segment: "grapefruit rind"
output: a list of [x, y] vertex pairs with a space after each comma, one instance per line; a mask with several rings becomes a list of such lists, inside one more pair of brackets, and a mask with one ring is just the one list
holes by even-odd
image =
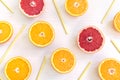
[[[52, 55], [51, 58], [51, 63], [54, 69], [58, 72], [62, 74], [68, 73], [72, 71], [75, 66], [76, 62], [75, 56], [73, 54], [69, 49], [65, 48], [60, 48], [56, 50], [55, 50]], [[54, 63], [53, 62], [53, 58], [56, 53], [57, 52], [61, 50], [65, 50], [71, 53], [74, 58], [74, 63], [72, 67], [72, 68], [67, 71], [61, 71], [55, 67]]]
[[[43, 6], [43, 7], [39, 14], [37, 15], [29, 15], [26, 13], [24, 11], [21, 7], [21, 3], [20, 5], [21, 0], [19, 0], [19, 8], [22, 13], [26, 16], [30, 18], [34, 18], [39, 16], [43, 13], [45, 6]], [[44, 3], [44, 0], [43, 1]]]
[[[115, 15], [113, 23], [114, 24], [114, 28], [119, 32], [120, 32], [120, 26], [119, 28], [120, 24], [117, 24], [118, 18], [119, 15], [120, 17], [120, 12], [119, 12]], [[118, 27], [118, 25], [119, 25], [119, 26]]]
[[4, 23], [9, 25], [11, 31], [8, 37], [2, 41], [0, 41], [0, 44], [3, 43], [7, 42], [12, 36], [13, 34], [13, 28], [11, 24], [9, 22], [5, 21], [0, 21], [0, 23]]
[[65, 4], [65, 8], [66, 12], [72, 16], [79, 17], [77, 16], [82, 16], [85, 12], [86, 14], [86, 12], [88, 8], [88, 1], [86, 0], [86, 6], [85, 10], [81, 13], [77, 14], [72, 13], [68, 10], [67, 5], [68, 0], [66, 0]]
[[14, 57], [9, 60], [8, 61], [5, 66], [5, 71], [4, 71], [6, 76], [8, 80], [12, 80], [8, 77], [6, 70], [9, 63], [10, 62], [13, 60], [18, 58], [24, 61], [28, 64], [29, 70], [29, 72], [27, 76], [24, 80], [27, 80], [29, 77], [32, 71], [32, 68], [30, 62], [26, 59], [20, 56], [16, 56], [18, 57]]
[[[53, 28], [51, 24], [45, 21], [39, 21], [34, 23], [33, 23], [30, 29], [29, 30], [29, 38], [32, 43], [36, 46], [41, 47], [45, 47], [51, 44], [55, 37], [54, 33], [55, 35], [55, 33]], [[51, 29], [53, 33], [51, 40], [46, 44], [42, 45], [40, 44], [36, 44], [32, 39], [30, 33], [32, 29], [33, 26], [37, 24], [38, 23], [43, 23], [48, 24]]]
[[[79, 31], [77, 38], [77, 44], [81, 51], [86, 52], [84, 53], [92, 54], [96, 53], [102, 49], [105, 43], [105, 38], [101, 30], [98, 28], [92, 25], [93, 26], [90, 26], [86, 27]], [[103, 40], [102, 44], [100, 48], [95, 50], [96, 51], [86, 51], [84, 48], [80, 47], [79, 42], [79, 36], [81, 32], [85, 29], [89, 28], [90, 27], [91, 27], [99, 31], [103, 39]]]
[[115, 61], [120, 64], [120, 62], [117, 60], [113, 58], [108, 58], [106, 59], [105, 59], [99, 64], [98, 69], [98, 73], [101, 79], [104, 80], [105, 80], [103, 76], [102, 75], [100, 69], [101, 71], [101, 67], [103, 63], [109, 60], [111, 60]]

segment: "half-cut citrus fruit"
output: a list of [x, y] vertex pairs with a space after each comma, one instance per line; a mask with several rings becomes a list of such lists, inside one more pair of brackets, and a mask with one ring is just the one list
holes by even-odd
[[31, 63], [30, 65], [29, 61], [22, 57], [15, 57], [11, 59], [7, 62], [7, 63], [5, 67], [5, 74], [8, 79], [9, 80], [27, 80], [31, 73]]
[[13, 33], [13, 29], [11, 24], [5, 21], [0, 21], [0, 43], [3, 43], [9, 40], [11, 37]]
[[118, 12], [114, 18], [114, 28], [118, 31], [120, 32], [120, 12]]
[[48, 45], [53, 41], [54, 37], [54, 30], [51, 25], [52, 24], [47, 23], [49, 22], [42, 21], [38, 21], [40, 22], [35, 22], [31, 27], [29, 31], [29, 38], [31, 42], [35, 45], [40, 47], [44, 47]]
[[76, 61], [74, 56], [70, 50], [65, 48], [62, 48], [55, 50], [52, 55], [51, 60], [52, 65], [54, 69], [60, 73], [68, 73], [69, 72], [74, 68]]
[[103, 80], [120, 80], [120, 62], [114, 59], [108, 58], [110, 59], [106, 59], [101, 62], [98, 69], [100, 78]]
[[40, 14], [43, 9], [44, 5], [44, 1], [42, 0], [20, 0], [19, 5], [20, 9], [26, 16], [31, 17], [35, 17], [39, 15], [40, 15]]
[[103, 47], [104, 43], [104, 37], [101, 31], [93, 26], [88, 26], [90, 27], [85, 28], [79, 32], [77, 39], [77, 41], [79, 48], [83, 51], [87, 53], [93, 53], [97, 52]]
[[65, 8], [68, 13], [73, 16], [81, 16], [82, 15], [87, 11], [88, 7], [88, 1], [86, 0], [66, 0], [65, 4]]

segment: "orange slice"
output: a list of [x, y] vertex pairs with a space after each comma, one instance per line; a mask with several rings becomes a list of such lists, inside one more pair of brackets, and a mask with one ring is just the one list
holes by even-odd
[[31, 64], [28, 62], [29, 61], [22, 57], [15, 57], [11, 59], [7, 62], [7, 63], [5, 67], [5, 72], [6, 76], [8, 79], [9, 80], [27, 80], [30, 75], [31, 71]]
[[99, 75], [102, 80], [120, 80], [120, 62], [114, 59], [106, 59], [102, 61], [99, 66]]
[[87, 10], [88, 8], [88, 4], [87, 0], [66, 0], [65, 4], [65, 8], [68, 13], [73, 16], [80, 16], [84, 14]]
[[75, 63], [76, 63], [74, 55], [72, 54], [70, 50], [63, 48], [59, 48], [61, 49], [57, 49], [57, 50], [53, 52], [51, 59], [51, 62], [54, 69], [60, 73], [67, 73], [71, 71], [74, 67]]
[[118, 12], [114, 18], [114, 28], [118, 31], [120, 32], [120, 12]]
[[13, 29], [11, 24], [5, 21], [0, 21], [0, 43], [3, 43], [9, 40], [13, 33]]
[[43, 21], [39, 21], [39, 22], [34, 23], [31, 27], [29, 31], [29, 38], [31, 42], [35, 45], [40, 47], [44, 47], [48, 45], [53, 41], [54, 37], [54, 31], [51, 25], [52, 24], [50, 24], [47, 22]]

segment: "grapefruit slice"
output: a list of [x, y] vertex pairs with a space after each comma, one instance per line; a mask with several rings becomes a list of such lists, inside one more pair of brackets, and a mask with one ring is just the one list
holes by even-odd
[[120, 80], [120, 62], [117, 60], [110, 58], [108, 59], [106, 59], [101, 62], [98, 68], [99, 75], [102, 80]]
[[31, 42], [35, 45], [39, 47], [43, 47], [48, 46], [51, 42], [52, 44], [52, 42], [54, 38], [54, 30], [51, 25], [52, 24], [47, 23], [49, 22], [42, 21], [38, 21], [40, 22], [35, 22], [31, 27], [29, 31], [29, 38]]
[[55, 70], [60, 73], [67, 73], [73, 70], [73, 69], [75, 65], [76, 61], [74, 56], [70, 50], [65, 48], [60, 48], [56, 50], [55, 50], [52, 55], [51, 60], [52, 65]]
[[78, 47], [83, 51], [86, 53], [96, 53], [97, 52], [103, 47], [104, 43], [104, 37], [101, 31], [93, 26], [88, 26], [90, 27], [85, 28], [79, 32], [77, 39]]
[[13, 33], [13, 29], [11, 24], [5, 21], [0, 21], [0, 43], [3, 43], [9, 40], [11, 37]]
[[88, 7], [88, 1], [86, 0], [66, 0], [65, 4], [65, 8], [68, 13], [73, 16], [81, 16], [82, 15], [87, 11]]
[[5, 74], [8, 79], [9, 80], [27, 80], [31, 73], [31, 63], [30, 65], [29, 61], [22, 57], [15, 57], [11, 59], [7, 62], [7, 63], [5, 67]]
[[42, 0], [20, 0], [19, 4], [20, 8], [20, 9], [26, 16], [31, 17], [37, 17], [39, 14], [40, 16], [40, 14], [43, 9], [44, 5], [44, 1]]
[[114, 18], [114, 27], [119, 33], [120, 31], [120, 12], [118, 12]]

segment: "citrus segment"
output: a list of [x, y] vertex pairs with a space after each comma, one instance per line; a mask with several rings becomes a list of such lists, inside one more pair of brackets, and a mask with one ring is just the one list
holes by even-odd
[[51, 25], [47, 22], [43, 21], [39, 21], [39, 22], [34, 23], [31, 27], [29, 31], [29, 37], [31, 42], [35, 45], [40, 47], [44, 47], [48, 45], [53, 41], [54, 37], [54, 31]]
[[70, 52], [70, 50], [63, 48], [59, 48], [61, 49], [58, 49], [55, 51], [54, 52], [52, 55], [51, 60], [52, 65], [55, 70], [61, 73], [66, 73], [70, 72], [73, 68], [75, 64], [75, 59], [74, 55]]
[[77, 40], [79, 48], [83, 51], [87, 53], [94, 53], [100, 50], [102, 47], [104, 43], [104, 38], [102, 32], [93, 26], [90, 26], [84, 29], [79, 32]]
[[68, 13], [73, 16], [80, 16], [84, 14], [87, 10], [88, 8], [88, 4], [87, 0], [66, 0], [65, 4], [65, 8]]
[[13, 33], [13, 29], [11, 24], [5, 21], [0, 21], [0, 43], [3, 43], [9, 40]]
[[20, 4], [18, 5], [20, 5], [20, 9], [23, 13], [29, 17], [35, 17], [39, 15], [43, 9], [44, 5], [44, 4], [43, 0], [20, 0]]
[[120, 12], [118, 12], [114, 18], [114, 26], [116, 30], [120, 32]]
[[15, 57], [11, 59], [7, 62], [7, 63], [5, 67], [5, 73], [8, 79], [11, 80], [27, 80], [31, 72], [31, 64], [27, 61], [29, 60], [27, 60], [22, 57]]
[[120, 78], [120, 62], [116, 61], [118, 60], [112, 59], [106, 59], [100, 63], [99, 68], [99, 75], [102, 80], [119, 80]]

